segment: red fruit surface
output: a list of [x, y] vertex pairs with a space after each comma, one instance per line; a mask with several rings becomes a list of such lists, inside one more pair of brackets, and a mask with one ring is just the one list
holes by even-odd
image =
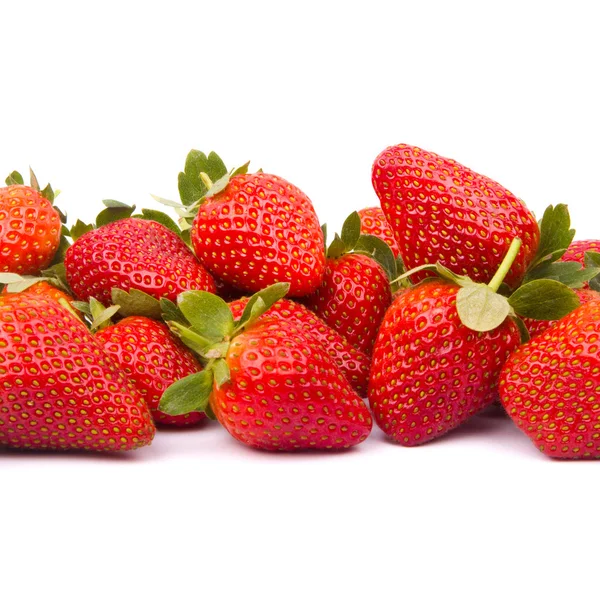
[[263, 173], [234, 176], [224, 190], [208, 199], [200, 206], [192, 227], [191, 238], [195, 253], [215, 276], [244, 291], [256, 292], [275, 282], [290, 282], [290, 296], [302, 296], [314, 291], [321, 281], [324, 269], [324, 238], [312, 202], [301, 190], [279, 177]]
[[112, 362], [82, 322], [52, 299], [28, 294], [9, 294], [0, 296], [0, 444], [22, 449], [75, 449], [111, 451], [132, 449], [150, 444], [156, 431], [148, 408], [135, 388]]
[[[558, 321], [554, 320], [550, 321], [544, 320], [537, 320], [529, 318], [522, 318], [527, 328], [531, 338], [535, 337], [541, 334], [545, 331], [552, 325]], [[593, 300], [600, 300], [600, 295], [599, 293], [589, 289], [582, 288], [580, 289], [573, 290], [579, 298], [581, 305]]]
[[[402, 144], [385, 149], [375, 160], [372, 172], [372, 182], [387, 220], [393, 231], [407, 270], [425, 264], [439, 262], [459, 275], [467, 275], [477, 282], [489, 282], [497, 270], [513, 239], [518, 236], [524, 242], [505, 280], [512, 289], [521, 281], [537, 250], [540, 234], [538, 225], [533, 215], [521, 200], [493, 180], [476, 173], [455, 161], [410, 145]], [[420, 281], [431, 275], [427, 270], [413, 275], [413, 281]]]
[[[304, 306], [285, 298], [278, 301], [265, 313], [262, 318], [274, 317], [288, 321], [300, 329], [305, 335], [310, 336], [322, 346], [357, 393], [363, 397], [366, 396], [367, 391], [370, 363], [369, 356], [353, 347], [347, 340], [328, 325], [314, 313]], [[229, 303], [230, 308], [236, 320], [240, 318], [249, 298], [243, 298]]]
[[372, 426], [371, 416], [362, 399], [358, 396], [322, 347], [293, 324], [279, 319], [262, 319], [232, 340], [226, 358], [232, 378], [218, 389], [215, 383], [211, 397], [211, 407], [217, 418], [233, 437], [250, 446], [268, 450], [331, 449], [344, 449], [364, 441], [370, 433]]
[[516, 424], [546, 456], [558, 458], [600, 458], [600, 301], [589, 301], [555, 323], [543, 333], [520, 347], [511, 355], [503, 369], [500, 378], [500, 393], [502, 402], [507, 412]]
[[364, 208], [358, 211], [361, 221], [361, 234], [373, 235], [381, 239], [389, 245], [396, 258], [400, 253], [400, 249], [383, 211], [380, 207]]
[[315, 293], [304, 299], [304, 303], [330, 326], [342, 335], [356, 348], [370, 355], [382, 319], [391, 301], [391, 291], [389, 281], [383, 268], [373, 259], [365, 255], [349, 253], [337, 258], [327, 258], [324, 279]]
[[206, 417], [202, 412], [193, 412], [177, 416], [170, 416], [158, 410], [160, 400], [165, 390], [175, 381], [202, 370], [202, 366], [197, 360], [191, 351], [172, 335], [166, 325], [142, 316], [135, 316], [126, 318], [97, 332], [95, 336], [106, 352], [133, 383], [151, 410], [155, 423], [179, 426], [195, 425]]
[[[46, 281], [39, 281], [19, 293], [28, 295], [48, 297], [58, 302], [62, 300], [68, 303], [72, 302], [74, 298], [60, 289], [50, 284]], [[8, 294], [6, 286], [2, 291], [2, 295]]]
[[116, 287], [126, 291], [137, 289], [159, 299], [163, 297], [175, 302], [179, 293], [186, 290], [203, 290], [215, 293], [215, 282], [180, 237], [163, 225], [153, 221], [134, 218], [128, 218], [108, 224], [88, 232], [75, 241], [67, 251], [65, 261], [67, 280], [75, 295], [81, 300], [86, 301], [93, 297], [106, 305], [111, 304], [111, 290]]
[[[572, 242], [567, 250], [560, 260], [561, 262], [572, 261], [578, 262], [585, 267], [585, 252], [600, 252], [600, 240], [579, 240]], [[589, 289], [589, 283], [585, 282], [583, 286], [584, 289]]]
[[491, 332], [479, 333], [469, 329], [460, 322], [456, 309], [456, 295], [459, 286], [439, 280], [424, 283], [397, 296], [384, 317], [374, 349], [369, 388], [369, 399], [375, 421], [384, 432], [402, 445], [413, 446], [427, 442], [451, 430], [488, 405], [497, 397], [497, 379], [504, 362], [512, 350], [518, 346], [520, 339], [517, 325], [509, 318], [499, 327]]
[[23, 275], [36, 275], [50, 264], [59, 246], [62, 226], [59, 213], [55, 210], [49, 201], [33, 188], [22, 185], [12, 185], [0, 189], [0, 272], [11, 272]]

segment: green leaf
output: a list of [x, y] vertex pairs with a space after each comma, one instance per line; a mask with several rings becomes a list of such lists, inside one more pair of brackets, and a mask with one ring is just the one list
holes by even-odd
[[250, 162], [251, 161], [249, 161], [244, 164], [231, 171], [230, 175], [230, 179], [238, 175], [243, 174], [247, 174]]
[[248, 301], [245, 307], [241, 317], [237, 323], [236, 332], [251, 325], [255, 321], [278, 301], [286, 295], [289, 290], [290, 283], [275, 283], [254, 294]]
[[35, 174], [31, 167], [29, 168], [30, 176], [30, 187], [38, 191], [41, 189], [39, 183]]
[[191, 412], [204, 412], [208, 404], [213, 387], [213, 374], [212, 370], [204, 370], [188, 376], [177, 381], [167, 388], [161, 398], [159, 405], [159, 410], [172, 416], [182, 415]]
[[66, 271], [64, 263], [57, 263], [52, 265], [46, 269], [42, 271], [41, 276], [49, 278], [52, 282], [52, 284], [70, 294], [73, 294], [68, 284], [66, 276]]
[[358, 240], [354, 248], [354, 252], [370, 256], [380, 264], [386, 273], [389, 281], [395, 280], [397, 276], [397, 262], [389, 245], [379, 238], [372, 235], [361, 235]]
[[[49, 182], [44, 189], [39, 192], [45, 198], [46, 198], [52, 205], [56, 196]], [[66, 224], [66, 219], [63, 220], [63, 216], [61, 211], [55, 207], [61, 216], [61, 221]]]
[[208, 358], [207, 354], [213, 349], [214, 342], [202, 336], [184, 324], [176, 321], [168, 321], [167, 324], [173, 334], [180, 338], [184, 344], [194, 352], [203, 357]]
[[346, 253], [346, 246], [338, 234], [336, 233], [333, 240], [330, 245], [327, 251], [327, 257], [335, 259], [340, 257]]
[[234, 321], [230, 308], [224, 300], [212, 293], [196, 290], [182, 292], [178, 297], [177, 305], [179, 309], [191, 325], [194, 331], [212, 342], [219, 342], [232, 334], [234, 326]]
[[113, 305], [107, 308], [94, 298], [90, 296], [89, 306], [92, 319], [92, 322], [90, 327], [92, 331], [95, 331], [106, 328], [112, 324], [111, 319], [120, 309], [120, 305]]
[[561, 318], [579, 306], [580, 302], [578, 296], [567, 286], [557, 281], [548, 279], [541, 279], [532, 281], [521, 286], [507, 299], [517, 315], [538, 320], [555, 320]]
[[562, 256], [572, 241], [575, 234], [575, 230], [570, 228], [570, 218], [568, 207], [563, 204], [559, 204], [554, 207], [548, 206], [540, 222], [540, 241], [536, 255], [530, 267], [532, 269], [541, 264], [547, 262], [554, 261]]
[[[591, 268], [600, 267], [600, 253], [596, 252], [589, 251], [585, 253], [585, 263], [586, 267]], [[589, 285], [592, 290], [596, 291], [600, 291], [600, 275], [593, 277], [589, 282]]]
[[543, 263], [531, 271], [528, 272], [524, 281], [525, 283], [539, 279], [550, 279], [558, 281], [572, 288], [580, 288], [587, 282], [600, 274], [600, 264], [595, 267], [588, 267], [584, 268], [579, 262], [571, 261], [564, 261], [566, 262]]
[[59, 241], [59, 245], [49, 266], [54, 266], [52, 265], [63, 263], [65, 258], [66, 253], [71, 244], [70, 243], [65, 232], [66, 228], [63, 224], [61, 235]]
[[181, 230], [177, 224], [173, 219], [163, 212], [151, 209], [142, 209], [142, 213], [133, 216], [137, 218], [154, 221], [161, 224], [169, 229], [179, 236], [181, 235]]
[[129, 206], [123, 203], [113, 200], [104, 200], [103, 203], [108, 207], [99, 213], [96, 218], [96, 227], [98, 228], [109, 223], [129, 218], [135, 209], [135, 205]]
[[230, 176], [227, 172], [224, 176], [213, 182], [213, 184], [203, 197], [207, 198], [214, 196], [224, 190], [228, 185], [230, 181]]
[[68, 219], [67, 220], [67, 215], [58, 207], [55, 206], [54, 208], [59, 215], [61, 223], [63, 224], [63, 227], [65, 225]]
[[87, 224], [79, 219], [77, 219], [76, 223], [71, 227], [70, 232], [70, 237], [75, 241], [81, 237], [86, 233], [94, 229], [94, 226], [91, 224]]
[[324, 222], [321, 226], [321, 228], [323, 235], [324, 246], [327, 247], [327, 224], [325, 223]]
[[163, 205], [168, 206], [174, 208], [181, 208], [183, 205], [179, 202], [163, 198], [159, 196], [151, 194], [151, 197], [157, 202]]
[[131, 208], [131, 206], [119, 201], [110, 199], [106, 199], [101, 202], [108, 208], [123, 208], [127, 209]]
[[71, 304], [75, 309], [81, 312], [87, 316], [90, 317], [92, 316], [90, 306], [88, 302], [78, 301], [72, 301]]
[[176, 304], [166, 298], [162, 298], [160, 301], [160, 306], [162, 313], [162, 317], [164, 321], [174, 321], [185, 325], [189, 325], [183, 314], [178, 308]]
[[203, 197], [207, 190], [207, 189], [202, 180], [192, 180], [186, 173], [180, 172], [178, 176], [178, 188], [182, 204], [186, 206], [192, 205], [201, 198]]
[[10, 293], [16, 293], [24, 291], [36, 283], [50, 280], [46, 277], [30, 276], [23, 276], [13, 273], [4, 272], [6, 273], [0, 273], [0, 284], [6, 284], [6, 291]]
[[12, 171], [8, 176], [5, 181], [6, 184], [10, 186], [11, 185], [24, 185], [24, 180], [21, 174], [17, 171]]
[[465, 326], [475, 331], [482, 332], [490, 331], [501, 325], [509, 314], [510, 306], [507, 299], [494, 291], [484, 284], [472, 284], [459, 288], [456, 298], [456, 305], [459, 318]]
[[218, 388], [219, 388], [225, 383], [230, 382], [230, 372], [229, 368], [225, 359], [222, 358], [215, 361], [212, 368], [214, 373], [214, 378]]
[[358, 212], [354, 211], [346, 219], [343, 224], [340, 236], [346, 247], [347, 251], [354, 249], [361, 235], [361, 220]]
[[513, 314], [509, 316], [516, 324], [518, 328], [520, 335], [520, 340], [522, 344], [530, 340], [530, 335], [528, 330], [524, 322], [518, 315]]
[[136, 289], [132, 289], [128, 292], [118, 288], [113, 288], [111, 292], [112, 304], [121, 306], [118, 313], [125, 317], [137, 315], [159, 320], [162, 313], [159, 301], [146, 293]]

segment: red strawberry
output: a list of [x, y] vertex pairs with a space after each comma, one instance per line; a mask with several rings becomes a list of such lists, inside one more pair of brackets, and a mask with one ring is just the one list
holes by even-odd
[[589, 301], [548, 328], [544, 333], [518, 348], [509, 358], [500, 376], [500, 392], [502, 402], [507, 412], [518, 426], [545, 455], [558, 458], [600, 458], [600, 403], [598, 393], [600, 389], [600, 301]]
[[[365, 396], [367, 392], [370, 362], [370, 357], [355, 348], [342, 336], [330, 327], [315, 314], [304, 306], [288, 299], [284, 298], [275, 303], [263, 316], [263, 318], [272, 317], [288, 321], [293, 324], [305, 334], [320, 343], [358, 394]], [[248, 302], [248, 298], [243, 298], [229, 303], [234, 319], [240, 319]]]
[[66, 253], [65, 260], [66, 276], [71, 289], [80, 300], [88, 300], [92, 296], [104, 304], [111, 304], [111, 289], [116, 288], [126, 291], [136, 289], [158, 299], [165, 297], [173, 301], [181, 291], [192, 289], [215, 291], [214, 281], [183, 241], [177, 234], [158, 222], [136, 218], [126, 218], [102, 226], [87, 232], [76, 240]]
[[456, 300], [459, 286], [439, 280], [433, 280], [406, 291], [395, 299], [384, 317], [374, 349], [369, 388], [369, 399], [375, 421], [384, 432], [404, 446], [413, 446], [427, 442], [449, 431], [492, 402], [496, 396], [497, 378], [503, 364], [510, 353], [519, 343], [519, 333], [515, 322], [507, 319], [496, 329], [486, 332], [476, 332], [466, 327], [457, 315]]
[[112, 362], [81, 321], [54, 300], [30, 294], [9, 294], [0, 296], [0, 444], [20, 448], [105, 450], [128, 450], [150, 444], [155, 432], [150, 412], [139, 394]]
[[560, 260], [563, 261], [571, 261], [578, 262], [583, 265], [585, 264], [585, 252], [595, 252], [600, 253], [600, 240], [578, 240], [572, 242]]
[[[46, 281], [38, 281], [20, 293], [28, 295], [48, 297], [58, 302], [62, 301], [69, 304], [74, 301], [74, 298], [64, 291], [52, 285]], [[6, 287], [2, 290], [2, 294], [7, 294], [9, 293]]]
[[49, 200], [36, 188], [17, 184], [0, 189], [0, 272], [11, 272], [23, 275], [34, 275], [49, 266], [59, 247], [62, 227], [60, 215]]
[[[173, 384], [164, 394], [159, 407], [167, 413], [178, 414], [194, 406], [202, 410], [208, 405], [216, 417], [232, 436], [247, 445], [268, 450], [331, 449], [347, 448], [363, 441], [369, 435], [372, 425], [371, 417], [364, 403], [356, 394], [327, 352], [311, 335], [307, 335], [292, 322], [274, 317], [260, 318], [261, 314], [286, 293], [290, 284], [276, 284], [250, 298], [240, 320], [234, 321], [230, 308], [218, 297], [204, 292], [185, 292], [179, 298], [178, 307], [194, 329], [172, 320], [169, 325], [189, 345], [210, 361], [205, 370]], [[204, 400], [197, 400], [200, 393]]]
[[170, 416], [158, 410], [160, 399], [165, 390], [175, 381], [202, 370], [202, 366], [189, 349], [171, 334], [167, 326], [154, 320], [141, 316], [126, 318], [97, 332], [95, 336], [106, 352], [133, 383], [151, 410], [155, 423], [182, 426], [195, 424], [204, 419], [205, 415], [200, 412], [192, 412], [177, 416]]
[[323, 236], [312, 202], [303, 192], [282, 178], [264, 173], [233, 175], [223, 189], [204, 199], [193, 222], [191, 240], [197, 256], [215, 276], [240, 289], [255, 292], [274, 282], [289, 282], [291, 296], [303, 296], [315, 290], [321, 281], [324, 269]]
[[398, 244], [381, 208], [379, 207], [364, 208], [358, 211], [361, 221], [361, 234], [372, 235], [381, 239], [390, 247], [395, 258], [400, 255], [400, 249]]
[[[518, 237], [524, 241], [520, 253], [504, 281], [513, 289], [522, 279], [537, 250], [540, 238], [539, 228], [533, 215], [521, 201], [502, 186], [454, 161], [406, 144], [386, 148], [375, 160], [372, 173], [372, 181], [387, 220], [393, 231], [407, 269], [412, 269], [423, 264], [439, 262], [459, 275], [467, 275], [475, 281], [488, 282], [496, 271], [513, 238]], [[419, 281], [427, 276], [427, 272], [419, 272], [413, 281]]]

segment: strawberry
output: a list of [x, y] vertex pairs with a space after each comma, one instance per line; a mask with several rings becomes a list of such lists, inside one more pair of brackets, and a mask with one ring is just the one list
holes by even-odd
[[0, 445], [31, 449], [129, 450], [150, 444], [155, 432], [150, 412], [139, 394], [112, 362], [81, 321], [54, 300], [43, 295], [19, 294], [0, 295]]
[[585, 263], [585, 254], [588, 252], [593, 252], [600, 253], [600, 240], [578, 240], [571, 243], [564, 254], [561, 259], [563, 261], [574, 261], [584, 265]]
[[500, 376], [500, 393], [502, 402], [507, 412], [516, 424], [546, 456], [558, 458], [600, 458], [600, 404], [598, 394], [600, 387], [600, 358], [598, 341], [600, 337], [600, 302], [593, 299], [552, 325], [541, 335], [520, 347], [509, 357]]
[[191, 412], [178, 416], [171, 416], [161, 412], [158, 408], [161, 396], [168, 387], [177, 380], [202, 370], [202, 366], [190, 350], [182, 344], [180, 340], [174, 337], [165, 324], [142, 316], [132, 316], [101, 329], [95, 335], [96, 339], [115, 363], [129, 378], [135, 386], [152, 412], [155, 423], [179, 426], [196, 424], [206, 417], [202, 412]]
[[240, 319], [235, 321], [230, 309], [222, 299], [205, 292], [185, 292], [179, 296], [177, 309], [170, 309], [174, 318], [178, 313], [189, 322], [169, 321], [171, 328], [183, 341], [209, 361], [205, 370], [176, 382], [166, 391], [161, 400], [160, 409], [171, 414], [179, 414], [191, 409], [210, 410], [234, 438], [250, 446], [267, 450], [343, 449], [360, 443], [370, 434], [372, 423], [367, 407], [352, 388], [322, 345], [292, 322], [275, 317], [258, 318], [291, 287], [286, 283], [273, 285], [252, 297], [248, 302]]
[[[487, 282], [494, 275], [514, 236], [523, 240], [522, 248], [505, 279], [506, 284], [514, 289], [523, 278], [528, 267], [535, 257], [540, 238], [540, 232], [534, 216], [520, 200], [502, 186], [454, 161], [406, 144], [386, 148], [375, 160], [372, 172], [372, 181], [387, 220], [393, 231], [407, 269], [412, 269], [426, 263], [438, 262], [460, 275], [466, 275], [476, 282]], [[415, 281], [423, 280], [429, 274], [425, 271], [417, 273]]]
[[163, 224], [141, 218], [126, 218], [103, 224], [97, 229], [91, 229], [79, 237], [72, 231], [75, 241], [66, 253], [65, 260], [66, 277], [71, 289], [80, 300], [87, 300], [92, 296], [104, 304], [110, 304], [113, 299], [117, 305], [122, 303], [121, 296], [115, 300], [112, 290], [116, 288], [125, 292], [135, 290], [157, 300], [163, 297], [174, 300], [181, 291], [192, 289], [215, 291], [214, 281], [181, 238]]
[[321, 285], [313, 294], [304, 299], [304, 303], [330, 326], [341, 334], [357, 349], [367, 354], [371, 353], [378, 329], [385, 312], [391, 301], [390, 279], [394, 277], [373, 257], [377, 250], [386, 256], [386, 267], [395, 268], [394, 258], [389, 247], [377, 237], [360, 235], [360, 218], [356, 212], [350, 215], [342, 228], [341, 237], [336, 236], [328, 250], [324, 276]]
[[[73, 297], [64, 291], [45, 281], [38, 281], [19, 293], [30, 295], [48, 297], [64, 305], [64, 303], [70, 304], [74, 301]], [[7, 288], [3, 288], [2, 294], [8, 294], [9, 292]]]
[[361, 234], [372, 235], [381, 239], [390, 247], [393, 253], [394, 257], [398, 257], [400, 253], [400, 249], [392, 231], [386, 219], [382, 209], [379, 207], [368, 207], [358, 211], [361, 221]]
[[9, 272], [25, 275], [34, 275], [49, 266], [58, 250], [61, 242], [61, 214], [52, 205], [54, 195], [49, 185], [42, 192], [33, 173], [31, 186], [23, 185], [23, 179], [19, 173], [13, 172], [6, 181], [8, 187], [0, 188], [0, 272]]
[[[358, 394], [362, 396], [366, 395], [369, 375], [370, 359], [367, 355], [353, 347], [349, 342], [306, 307], [289, 299], [283, 298], [277, 301], [261, 318], [273, 317], [290, 322], [299, 328], [307, 337], [311, 337], [323, 347]], [[247, 297], [228, 303], [235, 320], [241, 318], [244, 309], [248, 301]]]

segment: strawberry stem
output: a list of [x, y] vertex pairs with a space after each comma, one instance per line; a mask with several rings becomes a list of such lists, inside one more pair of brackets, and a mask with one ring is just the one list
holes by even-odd
[[522, 242], [520, 238], [514, 238], [500, 266], [492, 279], [489, 283], [488, 286], [492, 291], [497, 292], [504, 279], [511, 267], [520, 249]]
[[209, 189], [213, 186], [213, 182], [210, 178], [207, 173], [203, 172], [202, 171], [199, 175], [202, 181], [205, 185], [207, 189]]

